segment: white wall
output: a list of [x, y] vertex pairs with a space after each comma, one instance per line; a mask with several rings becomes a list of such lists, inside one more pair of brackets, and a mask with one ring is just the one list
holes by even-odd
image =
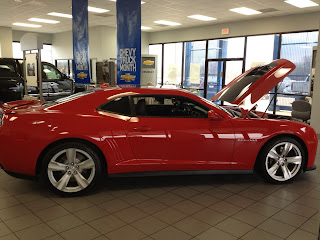
[[[97, 58], [98, 61], [101, 61], [105, 59], [113, 58], [117, 58], [117, 32], [116, 28], [109, 27], [105, 26], [98, 26], [94, 27], [89, 27], [89, 58]], [[54, 34], [53, 37], [52, 43], [53, 49], [53, 59], [73, 59], [72, 32], [68, 31], [69, 32], [65, 32]], [[148, 54], [149, 37], [149, 33], [142, 33], [142, 54]]]
[[150, 33], [146, 32], [142, 32], [141, 39], [141, 54], [148, 54], [149, 52], [149, 41]]
[[[31, 33], [33, 32], [23, 31], [12, 30], [12, 41], [16, 41], [20, 42], [21, 37], [25, 34], [27, 33]], [[43, 43], [48, 44], [52, 44], [52, 40], [53, 34], [39, 33], [34, 33], [40, 35], [43, 41]]]
[[6, 27], [0, 27], [0, 57], [3, 57], [12, 58], [13, 53], [12, 52], [12, 28]]
[[[150, 33], [149, 38], [149, 43], [159, 43], [172, 42], [196, 40], [206, 39], [221, 38], [237, 36], [253, 35], [262, 34], [273, 33], [288, 32], [319, 29], [319, 22], [320, 14], [318, 12], [304, 14], [292, 15], [280, 17], [274, 17], [238, 22], [232, 22], [220, 24], [206, 25], [206, 26], [187, 28], [177, 29], [168, 31], [154, 32]], [[224, 28], [229, 28], [231, 32], [227, 35], [222, 35], [220, 31]]]

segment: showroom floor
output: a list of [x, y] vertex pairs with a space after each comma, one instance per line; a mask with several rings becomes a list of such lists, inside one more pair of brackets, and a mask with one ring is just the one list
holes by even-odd
[[[87, 196], [75, 198], [61, 198], [49, 192], [46, 188], [35, 182], [12, 178], [0, 169], [0, 239], [28, 239], [32, 240], [41, 239], [115, 239], [119, 240], [150, 239], [162, 239], [166, 240], [193, 239], [203, 240], [207, 239], [228, 240], [236, 239], [249, 240], [278, 239], [315, 240], [319, 231], [318, 212], [320, 196], [320, 168], [315, 171], [302, 174], [293, 184], [283, 185], [271, 185], [266, 183], [258, 177], [253, 175], [241, 175], [233, 176], [227, 175], [205, 176], [155, 177], [110, 179], [104, 186]], [[320, 167], [320, 150], [318, 151], [317, 162]]]

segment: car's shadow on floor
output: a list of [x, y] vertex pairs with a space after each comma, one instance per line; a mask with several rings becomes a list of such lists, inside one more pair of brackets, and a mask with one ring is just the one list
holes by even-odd
[[134, 177], [126, 177], [106, 178], [99, 190], [107, 191], [110, 190], [140, 189], [147, 188], [165, 188], [194, 187], [204, 185], [208, 185], [217, 186], [226, 184], [253, 185], [259, 182], [264, 184], [264, 180], [258, 176], [253, 174], [248, 174], [234, 175], [227, 174], [223, 175], [194, 175], [172, 176]]

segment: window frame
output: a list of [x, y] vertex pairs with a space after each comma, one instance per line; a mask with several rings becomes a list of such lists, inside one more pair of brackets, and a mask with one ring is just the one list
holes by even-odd
[[[60, 72], [54, 65], [48, 64], [45, 62], [44, 62], [40, 65], [42, 65], [42, 73], [43, 71], [46, 77], [45, 80], [52, 81], [63, 80], [63, 73]], [[60, 76], [60, 78], [48, 78], [48, 76], [46, 72], [44, 70], [46, 69], [45, 66], [46, 66], [48, 70], [48, 67], [53, 69], [55, 71], [56, 75], [59, 74]]]
[[199, 117], [193, 116], [195, 117], [176, 116], [172, 117], [164, 116], [137, 116], [133, 99], [135, 97], [153, 97], [160, 96], [164, 98], [166, 97], [171, 98], [175, 97], [180, 98], [186, 99], [190, 101], [192, 103], [197, 103], [194, 105], [197, 105], [208, 112], [210, 111], [211, 109], [203, 104], [191, 98], [185, 96], [170, 94], [139, 94], [137, 95], [130, 95], [131, 99], [132, 108], [133, 112], [133, 117], [153, 118], [166, 118], [170, 119], [177, 118], [181, 119], [179, 118], [204, 119], [208, 119], [208, 113], [207, 113], [206, 117]]
[[[121, 116], [133, 117], [133, 108], [134, 108], [132, 99], [131, 98], [132, 95], [115, 96], [115, 94], [113, 97], [106, 102], [100, 105], [95, 109], [98, 111], [99, 111], [115, 114]], [[119, 98], [120, 97], [128, 97], [129, 99], [130, 111], [130, 115], [126, 115], [118, 112], [114, 112], [103, 109], [102, 108], [106, 105], [112, 101], [113, 101], [117, 98]]]

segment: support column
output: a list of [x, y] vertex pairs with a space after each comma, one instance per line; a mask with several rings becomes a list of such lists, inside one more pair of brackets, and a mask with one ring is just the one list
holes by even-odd
[[13, 57], [12, 40], [12, 28], [8, 27], [0, 27], [0, 57], [5, 58], [11, 58]]
[[[319, 108], [320, 100], [320, 35], [319, 33], [318, 42], [316, 58], [315, 74], [313, 90], [312, 102], [311, 121], [311, 126], [316, 130], [317, 134], [320, 134], [320, 106]], [[320, 19], [318, 19], [319, 25], [319, 31], [320, 33]]]

